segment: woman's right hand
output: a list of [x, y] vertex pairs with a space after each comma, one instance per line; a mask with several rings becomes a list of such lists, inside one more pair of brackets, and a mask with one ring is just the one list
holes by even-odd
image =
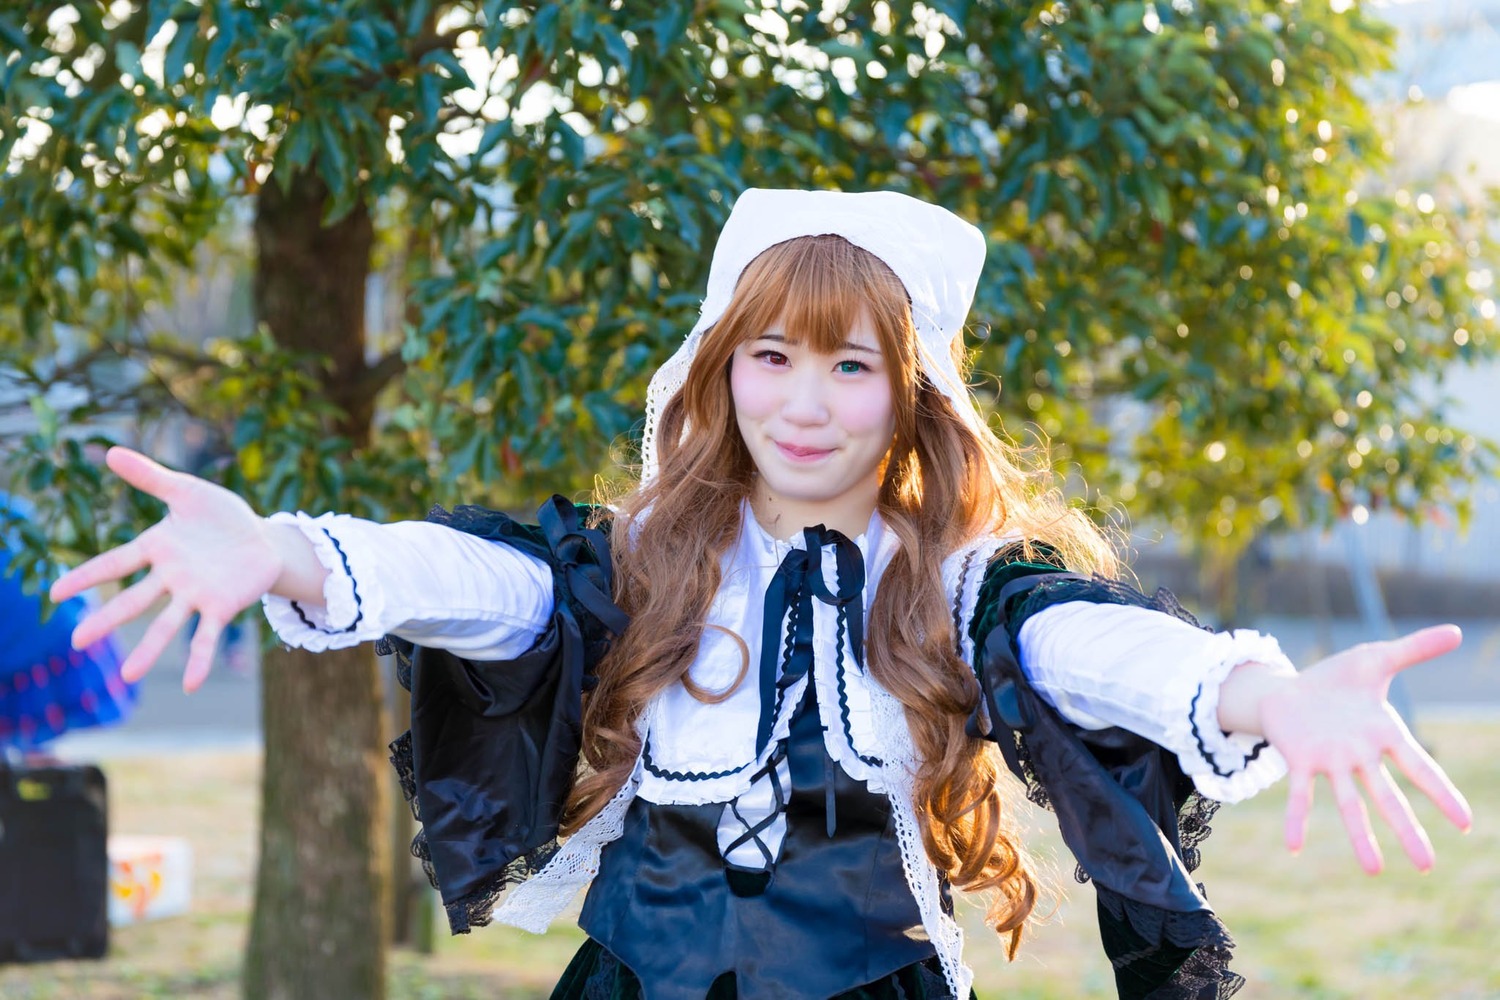
[[73, 647], [82, 648], [150, 610], [164, 597], [168, 600], [122, 665], [121, 674], [128, 682], [138, 679], [151, 667], [195, 611], [200, 619], [191, 642], [183, 682], [184, 690], [194, 691], [207, 676], [221, 631], [238, 614], [275, 587], [287, 563], [285, 541], [238, 495], [210, 482], [169, 469], [132, 450], [114, 446], [106, 455], [106, 465], [129, 484], [167, 503], [168, 512], [162, 520], [131, 541], [95, 557], [61, 576], [50, 589], [51, 600], [58, 603], [96, 585], [124, 578], [144, 568], [149, 573], [82, 620], [73, 633]]

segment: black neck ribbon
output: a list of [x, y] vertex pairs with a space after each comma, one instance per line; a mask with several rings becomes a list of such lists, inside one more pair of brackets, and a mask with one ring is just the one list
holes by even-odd
[[[813, 597], [844, 610], [850, 643], [857, 666], [863, 671], [864, 639], [863, 593], [865, 584], [864, 558], [858, 546], [843, 534], [819, 525], [804, 529], [805, 549], [792, 549], [782, 561], [766, 590], [759, 669], [760, 704], [756, 748], [757, 760], [768, 744], [786, 689], [810, 672], [813, 662]], [[829, 591], [822, 569], [822, 548], [833, 544], [837, 571], [837, 589]], [[787, 625], [778, 674], [777, 639], [790, 612], [791, 620]]]

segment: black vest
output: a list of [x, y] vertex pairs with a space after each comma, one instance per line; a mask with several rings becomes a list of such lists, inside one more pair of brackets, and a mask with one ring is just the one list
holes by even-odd
[[623, 835], [603, 849], [600, 871], [587, 894], [579, 925], [639, 977], [645, 1000], [701, 1000], [721, 975], [735, 976], [739, 1000], [821, 1000], [879, 979], [935, 954], [905, 877], [889, 801], [846, 774], [827, 757], [810, 683], [783, 748], [790, 759], [791, 787], [786, 806], [787, 829], [778, 858], [766, 873], [731, 866], [720, 853], [716, 831], [726, 805], [658, 805], [636, 798], [627, 813]]

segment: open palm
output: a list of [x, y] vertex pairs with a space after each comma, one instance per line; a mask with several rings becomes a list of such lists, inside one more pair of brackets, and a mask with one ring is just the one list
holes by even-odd
[[138, 679], [155, 663], [174, 636], [196, 611], [200, 620], [191, 642], [183, 681], [186, 690], [195, 690], [207, 675], [221, 630], [241, 611], [258, 600], [276, 582], [283, 560], [269, 540], [263, 520], [235, 493], [196, 477], [168, 469], [137, 452], [116, 446], [105, 456], [108, 467], [132, 486], [165, 502], [169, 511], [163, 519], [131, 541], [91, 559], [62, 576], [51, 588], [51, 599], [59, 602], [98, 584], [120, 580], [144, 568], [149, 573], [81, 621], [72, 638], [79, 649], [154, 608], [162, 598], [168, 599], [165, 608], [155, 615], [142, 638], [123, 663], [121, 673], [126, 680]]
[[1407, 800], [1385, 766], [1387, 758], [1458, 827], [1468, 829], [1473, 817], [1462, 795], [1412, 735], [1386, 699], [1391, 682], [1397, 672], [1456, 648], [1463, 637], [1454, 625], [1427, 628], [1392, 641], [1363, 644], [1335, 654], [1301, 672], [1293, 685], [1267, 697], [1261, 708], [1263, 733], [1288, 761], [1290, 787], [1285, 836], [1289, 849], [1298, 850], [1304, 841], [1316, 775], [1327, 776], [1343, 823], [1361, 866], [1372, 874], [1380, 871], [1383, 862], [1360, 787], [1366, 791], [1382, 819], [1392, 828], [1410, 860], [1423, 871], [1435, 863], [1432, 845]]

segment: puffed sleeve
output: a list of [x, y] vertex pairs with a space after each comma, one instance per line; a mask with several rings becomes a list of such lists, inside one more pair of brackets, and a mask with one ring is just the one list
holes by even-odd
[[1049, 605], [1024, 618], [1018, 633], [1021, 666], [1036, 691], [1068, 721], [1086, 730], [1123, 727], [1175, 753], [1181, 768], [1204, 796], [1229, 803], [1250, 797], [1285, 775], [1285, 759], [1257, 735], [1222, 732], [1217, 721], [1219, 692], [1224, 680], [1238, 664], [1254, 661], [1293, 669], [1274, 638], [1252, 631], [1214, 632], [1201, 629], [1161, 610], [1129, 604], [1097, 603], [1087, 599], [1088, 587], [1080, 587], [1079, 598]]
[[316, 651], [346, 647], [390, 635], [427, 647], [445, 649], [478, 660], [511, 660], [532, 646], [546, 628], [553, 611], [554, 589], [551, 570], [545, 562], [502, 542], [480, 538], [440, 523], [411, 521], [382, 524], [346, 515], [282, 513], [270, 515], [269, 522], [294, 524], [310, 542], [321, 564], [330, 572], [324, 584], [324, 606], [314, 607], [270, 594], [262, 599], [268, 621], [285, 643]]

